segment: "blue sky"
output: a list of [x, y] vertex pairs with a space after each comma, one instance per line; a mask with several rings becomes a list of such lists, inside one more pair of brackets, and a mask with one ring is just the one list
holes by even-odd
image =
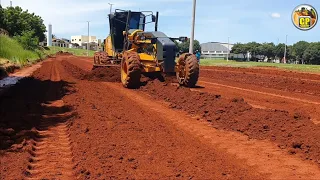
[[[312, 5], [320, 13], [320, 0], [215, 0], [197, 0], [197, 7], [195, 37], [202, 43], [209, 42], [226, 42], [230, 36], [230, 43], [241, 42], [243, 43], [252, 41], [261, 42], [272, 42], [277, 43], [279, 38], [280, 43], [284, 42], [287, 33], [289, 45], [301, 40], [310, 41], [320, 41], [320, 22], [312, 29], [308, 31], [301, 31], [294, 27], [291, 20], [291, 14], [293, 10], [297, 5], [306, 3]], [[109, 13], [109, 7], [108, 2], [115, 4], [113, 8], [137, 10], [151, 10], [160, 12], [159, 29], [171, 37], [186, 36], [190, 37], [191, 25], [192, 0], [158, 0], [154, 1], [150, 0], [79, 0], [12, 0], [14, 6], [16, 5], [42, 16], [46, 24], [53, 23], [53, 33], [59, 37], [70, 38], [71, 35], [83, 35], [87, 34], [87, 25], [86, 21], [91, 21], [90, 26], [90, 34], [95, 35], [99, 38], [105, 38], [109, 31], [107, 14]], [[10, 0], [1, 0], [2, 5], [5, 7], [9, 5]]]

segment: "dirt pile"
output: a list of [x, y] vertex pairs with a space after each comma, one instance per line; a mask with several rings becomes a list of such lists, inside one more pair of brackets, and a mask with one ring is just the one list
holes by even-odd
[[76, 66], [66, 61], [62, 61], [61, 63], [65, 70], [66, 69], [68, 73], [69, 74], [74, 77], [74, 78], [83, 80], [85, 75], [88, 73], [87, 71], [83, 70]]
[[77, 79], [84, 80], [94, 81], [99, 82], [97, 81], [106, 82], [121, 82], [120, 71], [120, 67], [115, 67], [117, 66], [111, 67], [102, 67], [96, 68], [88, 72], [66, 61], [62, 61], [62, 64], [64, 67], [68, 72], [71, 75]]
[[84, 79], [93, 81], [97, 81], [114, 82], [121, 82], [120, 69], [121, 68], [116, 66], [113, 66], [109, 67], [101, 67], [93, 69], [92, 71], [85, 75], [84, 74]]
[[73, 55], [73, 54], [69, 52], [59, 51], [55, 54], [58, 55]]
[[236, 98], [229, 100], [217, 95], [208, 93], [191, 91], [190, 89], [175, 86], [157, 81], [150, 82], [140, 90], [146, 92], [155, 98], [169, 102], [171, 108], [180, 109], [199, 117], [197, 120], [204, 119], [211, 123], [216, 128], [241, 132], [250, 138], [259, 139], [267, 139], [276, 142], [281, 149], [285, 149], [291, 154], [299, 154], [303, 158], [309, 160], [313, 160], [320, 165], [320, 127], [312, 123], [308, 115], [298, 112], [292, 114], [285, 111], [273, 110], [267, 110], [254, 108], [248, 104], [241, 98]]

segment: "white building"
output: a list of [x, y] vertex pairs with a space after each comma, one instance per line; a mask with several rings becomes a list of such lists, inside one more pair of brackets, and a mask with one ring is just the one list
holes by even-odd
[[74, 44], [78, 44], [79, 46], [83, 46], [83, 44], [87, 44], [89, 41], [89, 43], [93, 43], [93, 42], [98, 44], [98, 38], [97, 40], [96, 36], [89, 36], [80, 35], [76, 36], [71, 36], [71, 43]]
[[64, 38], [60, 39], [54, 38], [50, 38], [51, 40], [51, 44], [49, 40], [44, 41], [39, 43], [39, 45], [44, 46], [54, 46], [61, 47], [70, 48], [70, 40]]
[[217, 42], [207, 42], [209, 43], [205, 43], [201, 44], [201, 50], [202, 58], [226, 58], [228, 54], [231, 50], [234, 44], [223, 43]]

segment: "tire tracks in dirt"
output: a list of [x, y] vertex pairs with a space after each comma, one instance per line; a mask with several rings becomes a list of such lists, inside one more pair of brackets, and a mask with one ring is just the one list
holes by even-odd
[[[41, 104], [44, 108], [43, 117], [42, 121], [38, 129], [39, 138], [34, 140], [32, 143], [32, 149], [30, 152], [31, 156], [26, 171], [27, 179], [75, 179], [73, 162], [72, 148], [70, 138], [69, 140], [70, 134], [68, 133], [69, 127], [68, 122], [61, 121], [61, 119], [66, 119], [70, 115], [64, 112], [64, 102], [60, 100], [50, 102]], [[52, 82], [59, 83], [61, 79], [58, 67], [58, 63], [55, 59], [51, 64], [51, 70], [50, 79]], [[53, 84], [51, 89], [47, 92], [46, 91], [46, 96], [56, 96], [59, 90], [59, 84]]]
[[299, 111], [303, 111], [310, 114], [312, 122], [316, 124], [320, 124], [320, 115], [319, 117], [320, 109], [320, 100], [318, 96], [314, 96], [306, 94], [301, 94], [295, 93], [289, 94], [279, 90], [267, 88], [259, 88], [259, 90], [255, 87], [244, 84], [235, 83], [231, 83], [213, 79], [201, 77], [198, 83], [201, 87], [202, 86], [206, 87], [202, 89], [194, 89], [192, 90], [213, 93], [211, 92], [218, 93], [226, 97], [242, 97], [250, 104], [254, 107], [264, 109], [275, 109], [284, 110], [290, 112]]
[[[272, 74], [272, 76], [283, 78], [293, 79], [295, 80], [299, 80], [315, 82], [320, 82], [320, 80], [312, 79], [303, 78], [287, 77], [283, 75]], [[245, 72], [246, 73], [244, 74], [257, 75], [264, 77], [270, 78], [270, 74], [261, 73], [253, 72]], [[226, 70], [215, 69], [205, 68], [201, 68], [202, 71], [206, 71], [219, 72], [226, 72], [227, 71]], [[244, 73], [243, 71], [229, 70], [228, 69], [227, 72], [238, 74], [242, 74]], [[318, 74], [313, 74], [314, 76], [317, 75], [319, 76], [320, 79], [320, 75]], [[276, 71], [281, 71], [286, 72], [283, 70], [278, 70]], [[303, 73], [298, 72], [301, 74]]]
[[199, 83], [202, 83], [211, 85], [220, 86], [228, 88], [230, 88], [242, 91], [246, 91], [250, 93], [257, 93], [269, 96], [273, 96], [275, 97], [287, 99], [295, 101], [299, 101], [299, 102], [311, 104], [316, 105], [320, 105], [320, 102], [313, 101], [297, 98], [281, 95], [270, 93], [259, 91], [249, 89], [226, 85], [218, 83], [211, 82], [205, 81], [199, 81]]
[[260, 173], [270, 175], [270, 179], [295, 179], [299, 178], [308, 179], [318, 179], [320, 176], [320, 169], [313, 163], [305, 162], [298, 158], [290, 156], [281, 151], [276, 145], [268, 141], [254, 140], [248, 140], [248, 137], [235, 132], [231, 132], [213, 129], [209, 124], [196, 121], [184, 112], [170, 109], [164, 104], [160, 105], [158, 101], [157, 102], [140, 95], [136, 92], [121, 88], [121, 84], [103, 83], [105, 85], [116, 90], [128, 98], [134, 101], [139, 105], [149, 108], [163, 118], [174, 124], [179, 129], [181, 129], [196, 137], [201, 141], [208, 145], [212, 146], [212, 148], [218, 148], [224, 150], [227, 154], [234, 155], [250, 166], [256, 167]]

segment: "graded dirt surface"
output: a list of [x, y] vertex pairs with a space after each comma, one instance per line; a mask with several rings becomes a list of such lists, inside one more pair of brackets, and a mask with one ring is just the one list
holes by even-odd
[[[202, 67], [199, 87], [192, 89], [180, 87], [172, 81], [162, 82], [145, 78], [140, 89], [132, 90], [123, 88], [120, 82], [120, 70], [116, 67], [92, 69], [92, 59], [62, 54], [44, 61], [39, 69], [34, 72], [30, 78], [24, 79], [4, 93], [0, 98], [0, 136], [1, 142], [0, 167], [0, 179], [318, 179], [320, 175], [320, 126], [314, 123], [319, 117], [317, 106], [319, 102], [317, 75], [310, 75], [310, 80], [306, 74], [270, 70], [271, 76], [266, 70], [248, 69], [249, 74], [236, 68]], [[307, 84], [305, 89], [298, 84]]]
[[297, 111], [307, 113], [315, 124], [320, 122], [320, 75], [285, 71], [274, 69], [275, 70], [250, 68], [240, 68], [218, 67], [202, 67], [201, 74], [198, 85], [206, 87], [201, 90], [208, 92], [213, 92], [230, 98], [235, 97], [242, 97], [247, 102], [253, 106], [259, 108], [284, 110], [290, 112], [295, 112]]

